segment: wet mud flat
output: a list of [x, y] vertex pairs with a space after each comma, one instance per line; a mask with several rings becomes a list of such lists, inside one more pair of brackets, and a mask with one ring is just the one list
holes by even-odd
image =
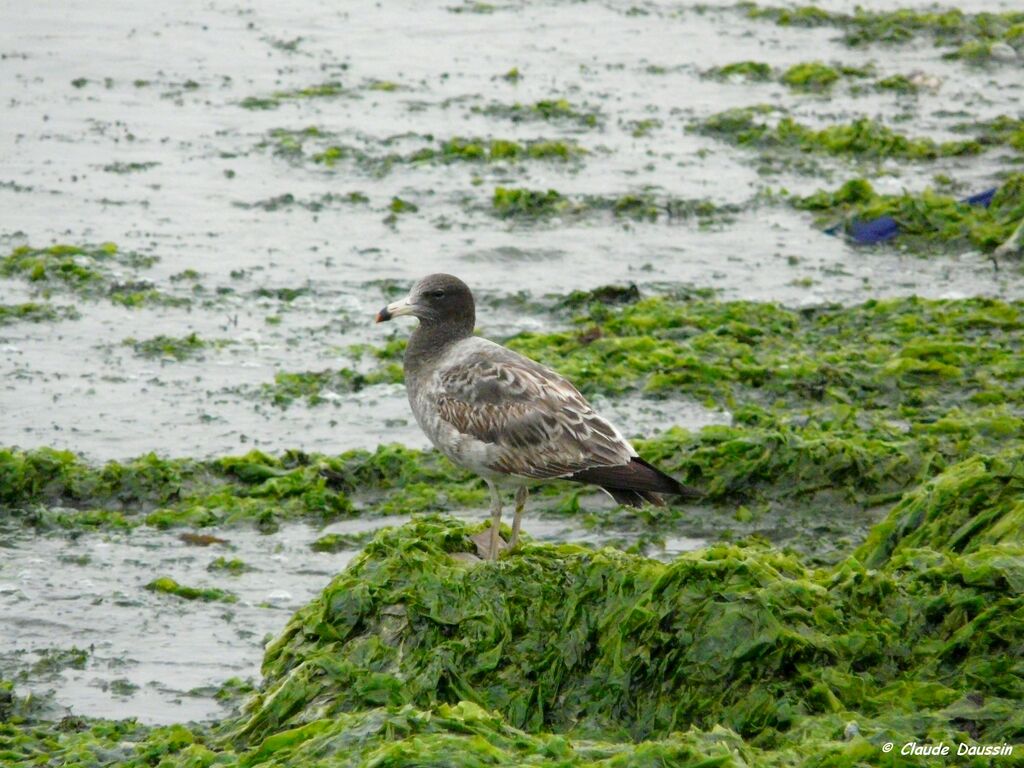
[[[875, 764], [885, 742], [1020, 743], [1021, 723], [1022, 295], [1024, 17], [1010, 2], [945, 9], [744, 4], [392, 4], [355, 8], [305, 2], [301, 7], [205, 5], [158, 8], [34, 7], [17, 16], [0, 46], [6, 112], [0, 149], [0, 604], [8, 621], [0, 647], [1, 760], [92, 765], [426, 765]], [[632, 513], [576, 486], [535, 488], [526, 522], [528, 545], [493, 566], [476, 562], [470, 537], [483, 527], [486, 489], [430, 451], [408, 412], [400, 371], [405, 331], [372, 327], [372, 314], [425, 271], [461, 274], [477, 292], [479, 331], [564, 372], [635, 441], [643, 455], [705, 493], [700, 504]], [[868, 248], [852, 243], [861, 223], [889, 216], [899, 236]], [[991, 189], [986, 206], [963, 201]]]

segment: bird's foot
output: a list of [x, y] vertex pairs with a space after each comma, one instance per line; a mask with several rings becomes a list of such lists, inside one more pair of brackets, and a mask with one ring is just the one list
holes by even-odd
[[491, 546], [492, 530], [488, 528], [470, 537], [476, 547], [478, 556], [482, 559], [492, 559], [496, 560], [500, 553], [509, 549], [508, 543], [499, 536], [497, 551], [492, 558]]

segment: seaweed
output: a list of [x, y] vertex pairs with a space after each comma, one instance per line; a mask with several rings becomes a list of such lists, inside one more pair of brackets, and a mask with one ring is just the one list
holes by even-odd
[[276, 458], [254, 451], [245, 455], [202, 462], [184, 459], [164, 459], [152, 454], [130, 461], [92, 466], [73, 453], [43, 448], [29, 451], [0, 449], [0, 514], [44, 527], [128, 527], [146, 524], [159, 527], [254, 524], [270, 530], [281, 520], [298, 518], [326, 522], [354, 514], [353, 496], [372, 501], [371, 514], [444, 509], [451, 502], [478, 504], [487, 496], [481, 483], [436, 454], [410, 450], [395, 446], [381, 446], [375, 452], [351, 451], [332, 457], [290, 452]]
[[235, 576], [253, 570], [253, 567], [242, 560], [237, 558], [228, 559], [220, 555], [207, 566], [207, 570], [213, 572], [225, 572]]
[[833, 405], [888, 412], [894, 417], [940, 418], [955, 407], [974, 408], [982, 405], [1020, 402], [1021, 394], [1015, 383], [1024, 372], [1015, 361], [1020, 349], [1020, 335], [1012, 332], [1024, 323], [1021, 303], [984, 299], [938, 301], [910, 298], [871, 301], [852, 307], [827, 306], [793, 310], [773, 304], [651, 297], [617, 309], [592, 303], [575, 321], [576, 329], [553, 333], [521, 333], [508, 340], [509, 347], [559, 369], [585, 392], [619, 393], [641, 389], [649, 393], [683, 393], [734, 408], [740, 405], [780, 406], [802, 408]]
[[348, 368], [310, 372], [278, 372], [275, 376], [273, 384], [264, 384], [258, 391], [259, 397], [270, 402], [279, 407], [285, 408], [300, 399], [313, 406], [335, 399], [339, 393], [356, 392], [368, 386], [384, 383], [393, 383], [402, 381], [401, 367], [397, 365], [389, 365], [364, 374]]
[[41, 249], [25, 245], [17, 247], [7, 256], [0, 258], [0, 276], [25, 278], [43, 297], [49, 297], [54, 290], [66, 291], [82, 297], [95, 300], [102, 299], [130, 308], [151, 304], [170, 306], [187, 306], [190, 302], [188, 298], [171, 296], [155, 289], [150, 282], [144, 280], [120, 281], [114, 268], [136, 271], [150, 267], [157, 261], [156, 257], [118, 249], [116, 244], [107, 242], [96, 246], [60, 244]]
[[307, 99], [334, 98], [351, 94], [339, 81], [330, 81], [319, 84], [300, 88], [276, 91], [268, 96], [249, 96], [238, 103], [242, 108], [252, 110], [265, 110], [276, 109], [283, 103], [291, 101]]
[[[904, 496], [884, 521], [872, 529], [867, 539], [857, 550], [856, 557], [869, 567], [878, 567], [896, 557], [917, 548], [930, 547], [957, 553], [977, 553], [986, 547], [1019, 543], [1024, 527], [1024, 450], [1019, 448], [994, 456], [975, 456], [950, 468]], [[1016, 586], [1024, 586], [1024, 561], [1018, 561], [1018, 570], [1012, 577]], [[976, 582], [991, 576], [990, 572], [980, 570], [970, 575]], [[1012, 555], [1003, 564], [1006, 568], [1013, 564]]]
[[979, 131], [978, 141], [985, 145], [1006, 145], [1024, 153], [1024, 120], [1003, 115], [988, 121], [965, 123], [955, 126], [954, 130], [963, 133], [975, 133]]
[[362, 546], [375, 534], [372, 530], [363, 532], [347, 534], [343, 533], [335, 533], [325, 534], [310, 544], [310, 548], [314, 551], [332, 553], [354, 550]]
[[[711, 68], [701, 73], [703, 77], [719, 80], [755, 82], [777, 81], [796, 91], [818, 93], [829, 92], [835, 84], [844, 79], [857, 81], [870, 77], [874, 74], [874, 67], [870, 65], [865, 67], [847, 65], [839, 63], [826, 64], [820, 61], [799, 62], [779, 72], [766, 63], [747, 60]], [[864, 91], [860, 85], [853, 84], [849, 92], [855, 94]], [[886, 79], [894, 82], [897, 78], [909, 83], [905, 76], [897, 75]], [[891, 83], [880, 87], [884, 89], [893, 87]]]
[[170, 595], [191, 601], [196, 600], [207, 602], [226, 602], [230, 603], [237, 602], [237, 596], [229, 592], [216, 588], [198, 588], [181, 585], [172, 578], [164, 576], [153, 580], [144, 587], [147, 591]]
[[840, 72], [835, 68], [818, 61], [800, 63], [792, 66], [783, 73], [781, 79], [783, 83], [797, 90], [814, 90], [819, 91], [828, 89], [841, 78]]
[[125, 162], [117, 161], [104, 166], [102, 171], [110, 173], [125, 174], [147, 171], [161, 164], [155, 161], [143, 162]]
[[937, 142], [927, 138], [910, 138], [870, 118], [858, 118], [850, 123], [831, 125], [819, 130], [804, 125], [787, 116], [782, 116], [773, 125], [760, 118], [774, 110], [768, 107], [746, 107], [727, 110], [691, 124], [690, 130], [727, 141], [732, 144], [764, 150], [788, 149], [800, 153], [816, 153], [877, 160], [888, 158], [918, 161], [933, 160], [942, 157], [979, 154], [984, 148], [977, 140]]
[[541, 220], [555, 216], [580, 218], [609, 213], [615, 218], [639, 222], [671, 221], [695, 218], [702, 227], [730, 221], [739, 210], [738, 206], [717, 204], [707, 199], [684, 199], [663, 195], [649, 189], [617, 196], [588, 195], [566, 196], [551, 188], [545, 191], [522, 188], [496, 187], [491, 200], [491, 211], [499, 217], [509, 219]]
[[510, 104], [493, 103], [483, 107], [473, 107], [472, 112], [494, 117], [508, 119], [516, 123], [528, 121], [567, 122], [584, 128], [597, 127], [602, 120], [600, 113], [586, 106], [578, 106], [563, 98], [541, 99], [528, 105], [517, 102]]
[[126, 338], [121, 344], [132, 347], [136, 355], [145, 358], [153, 359], [158, 358], [179, 361], [200, 357], [203, 350], [217, 343], [202, 339], [194, 332], [187, 336], [179, 338], [162, 335], [141, 341], [133, 338]]
[[573, 140], [538, 138], [524, 141], [501, 138], [455, 137], [435, 142], [432, 137], [423, 137], [429, 141], [429, 145], [407, 153], [379, 152], [339, 143], [336, 138], [312, 126], [301, 130], [274, 129], [263, 145], [272, 147], [273, 152], [295, 162], [307, 160], [331, 169], [341, 162], [350, 162], [366, 172], [378, 177], [386, 175], [394, 166], [415, 167], [430, 165], [458, 163], [509, 163], [531, 161], [569, 162], [578, 160], [588, 152]]
[[768, 63], [747, 60], [711, 68], [704, 73], [705, 76], [717, 79], [727, 79], [738, 78], [750, 81], [767, 81], [773, 78], [773, 68]]
[[[961, 555], [941, 550], [912, 550], [880, 571], [868, 571], [853, 558], [825, 570], [810, 570], [792, 556], [758, 546], [718, 545], [662, 564], [607, 549], [592, 551], [569, 545], [532, 545], [492, 567], [468, 567], [452, 556], [471, 547], [472, 528], [451, 519], [429, 518], [381, 532], [317, 600], [299, 611], [265, 655], [262, 686], [234, 733], [234, 744], [269, 751], [311, 739], [332, 723], [383, 706], [435, 710], [470, 702], [526, 733], [565, 733], [571, 745], [595, 737], [620, 741], [667, 740], [719, 728], [743, 736], [745, 744], [729, 741], [755, 764], [803, 759], [864, 759], [886, 741], [940, 740], [988, 743], [1011, 740], [1022, 733], [1024, 717], [1012, 704], [1024, 691], [1002, 648], [1024, 640], [1020, 542]], [[854, 738], [844, 738], [844, 724], [857, 722]]]
[[482, 162], [514, 161], [528, 159], [567, 161], [586, 152], [573, 141], [540, 139], [521, 142], [505, 139], [486, 139], [456, 137], [443, 142], [436, 148], [425, 148], [414, 153], [407, 158], [406, 162], [415, 163], [434, 162], [438, 161], [446, 163], [459, 161]]
[[921, 86], [914, 80], [902, 74], [896, 74], [881, 79], [876, 82], [875, 88], [879, 90], [908, 94], [914, 94], [918, 92]]
[[389, 211], [393, 214], [416, 213], [419, 209], [415, 204], [398, 197], [393, 197], [388, 207]]
[[541, 191], [519, 188], [496, 187], [494, 191], [492, 201], [492, 207], [496, 214], [503, 217], [525, 217], [534, 218], [552, 215], [567, 209], [570, 204], [564, 196], [552, 189]]
[[851, 13], [828, 11], [812, 5], [790, 7], [760, 6], [750, 1], [737, 5], [749, 18], [770, 20], [781, 26], [820, 27], [834, 27], [842, 30], [842, 41], [849, 46], [858, 46], [875, 43], [899, 44], [908, 42], [919, 36], [930, 36], [938, 46], [959, 46], [970, 42], [990, 43], [1001, 40], [1011, 44], [1019, 40], [1019, 27], [1024, 21], [1024, 12], [1014, 11], [998, 13], [989, 12], [967, 13], [957, 9], [943, 10], [919, 10], [904, 8], [882, 11], [874, 11], [858, 7]]
[[25, 680], [30, 677], [34, 680], [47, 680], [55, 678], [60, 671], [69, 668], [79, 670], [85, 669], [89, 656], [89, 651], [74, 646], [65, 649], [59, 648], [46, 649], [40, 652], [39, 657], [22, 676]]
[[72, 306], [35, 302], [26, 302], [18, 304], [0, 304], [0, 327], [18, 322], [53, 322], [79, 319], [80, 315], [76, 308]]
[[338, 204], [363, 204], [368, 202], [368, 198], [361, 192], [354, 191], [347, 193], [324, 193], [305, 199], [296, 198], [292, 193], [285, 193], [251, 203], [238, 201], [234, 202], [234, 206], [243, 209], [258, 209], [269, 212], [298, 207], [313, 212], [317, 212]]

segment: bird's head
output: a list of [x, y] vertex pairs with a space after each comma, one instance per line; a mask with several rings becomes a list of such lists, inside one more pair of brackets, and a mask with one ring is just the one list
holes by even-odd
[[409, 315], [417, 317], [423, 325], [430, 325], [455, 322], [461, 325], [468, 324], [471, 331], [475, 320], [475, 305], [471, 291], [463, 281], [452, 275], [438, 273], [424, 277], [417, 282], [405, 298], [387, 305], [377, 313], [376, 322], [380, 323], [398, 317]]

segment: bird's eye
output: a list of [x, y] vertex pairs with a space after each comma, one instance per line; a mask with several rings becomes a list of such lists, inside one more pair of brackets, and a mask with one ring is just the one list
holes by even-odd
[[429, 295], [433, 298], [437, 298], [438, 299], [444, 297], [445, 293], [444, 290], [437, 290], [431, 291]]

